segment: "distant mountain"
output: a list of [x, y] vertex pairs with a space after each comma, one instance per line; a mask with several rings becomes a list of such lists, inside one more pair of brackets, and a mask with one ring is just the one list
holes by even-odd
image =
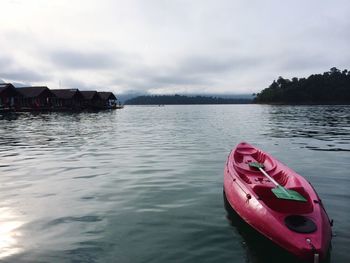
[[[246, 99], [253, 100], [254, 98], [255, 97], [251, 94], [217, 94], [214, 93], [210, 94], [204, 94], [206, 95], [200, 94], [177, 94], [179, 95], [183, 95], [189, 97], [203, 96], [204, 97], [212, 97], [232, 99]], [[157, 96], [144, 93], [138, 92], [140, 93], [132, 92], [134, 93], [117, 94], [118, 99], [121, 103], [125, 104], [124, 103], [129, 100], [138, 97], [147, 96]], [[160, 96], [162, 95], [157, 95]]]
[[258, 93], [253, 102], [260, 103], [287, 104], [350, 104], [350, 72], [346, 69], [342, 71], [334, 67], [328, 72], [324, 72], [323, 74], [314, 74], [306, 78], [292, 78], [291, 80], [280, 77], [267, 88]]
[[200, 104], [245, 104], [252, 103], [252, 98], [225, 98], [206, 96], [195, 96], [173, 95], [157, 95], [153, 96], [140, 96], [125, 101], [125, 104], [130, 105], [179, 105]]
[[126, 101], [136, 97], [144, 95], [145, 94], [138, 94], [132, 93], [130, 94], [117, 94], [118, 101], [124, 104]]
[[206, 95], [200, 94], [185, 94], [188, 96], [192, 97], [197, 96], [214, 97], [220, 98], [237, 99], [254, 99], [254, 95], [250, 94], [225, 94], [215, 93], [212, 93], [208, 94], [204, 94]]

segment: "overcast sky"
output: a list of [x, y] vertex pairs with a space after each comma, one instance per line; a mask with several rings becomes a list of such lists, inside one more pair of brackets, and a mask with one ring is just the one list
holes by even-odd
[[35, 0], [1, 0], [0, 31], [0, 79], [10, 82], [19, 82], [32, 85], [46, 85], [50, 88], [69, 88], [109, 90], [118, 94], [134, 92], [146, 92], [154, 94], [193, 93], [222, 93], [237, 94], [258, 92], [280, 76], [288, 78], [295, 77], [305, 77], [313, 73], [321, 73], [335, 66], [341, 69], [350, 69], [350, 1], [346, 0], [283, 0], [212, 0]]

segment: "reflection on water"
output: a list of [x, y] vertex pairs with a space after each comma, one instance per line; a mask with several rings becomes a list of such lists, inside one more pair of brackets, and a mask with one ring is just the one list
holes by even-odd
[[346, 106], [283, 107], [254, 105], [209, 105], [201, 106], [127, 107], [119, 111], [74, 114], [60, 113], [0, 115], [0, 261], [15, 262], [199, 262], [241, 262], [268, 263], [273, 251], [266, 254], [256, 253], [256, 247], [227, 222], [222, 204], [223, 171], [226, 158], [232, 148], [241, 141], [247, 141], [277, 157], [312, 182], [322, 199], [330, 216], [335, 222], [334, 230], [338, 235], [333, 240], [332, 262], [350, 262], [347, 252], [350, 242], [350, 214], [349, 145], [350, 133], [349, 114], [350, 108]]
[[[269, 118], [269, 122], [268, 124], [271, 128], [266, 135], [267, 135], [277, 138], [288, 138], [292, 139], [297, 138], [302, 141], [298, 143], [304, 143], [306, 148], [313, 150], [326, 151], [350, 151], [350, 107], [346, 106], [274, 106], [269, 108], [268, 114]], [[312, 143], [309, 143], [309, 139], [313, 139]]]
[[17, 218], [9, 208], [3, 207], [5, 208], [0, 208], [0, 260], [14, 254], [21, 252], [21, 248], [19, 245], [19, 240], [21, 237], [20, 227], [24, 224], [20, 220], [19, 222]]

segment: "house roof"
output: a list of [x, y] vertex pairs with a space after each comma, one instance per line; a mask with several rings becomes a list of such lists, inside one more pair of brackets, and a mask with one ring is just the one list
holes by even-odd
[[79, 92], [83, 95], [84, 99], [91, 100], [95, 97], [93, 96], [97, 96], [97, 91], [81, 91]]
[[82, 98], [82, 96], [81, 92], [77, 89], [52, 89], [54, 90], [50, 90], [59, 98], [64, 99], [71, 99], [77, 96], [81, 98]]
[[8, 88], [16, 88], [10, 83], [0, 83], [0, 93], [4, 90]]
[[16, 89], [18, 92], [19, 93], [25, 97], [30, 98], [37, 97], [42, 93], [46, 91], [51, 91], [45, 86], [34, 86], [32, 87], [26, 87], [16, 88]]
[[106, 100], [110, 99], [113, 100], [117, 100], [116, 96], [111, 92], [98, 92], [98, 95], [102, 98], [100, 99]]

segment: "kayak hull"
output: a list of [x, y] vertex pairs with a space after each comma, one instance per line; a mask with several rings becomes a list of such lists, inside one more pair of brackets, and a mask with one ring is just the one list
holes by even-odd
[[[237, 214], [248, 224], [260, 233], [282, 248], [299, 258], [307, 261], [314, 262], [316, 257], [320, 259], [326, 258], [330, 244], [332, 234], [330, 221], [321, 201], [317, 194], [309, 182], [292, 170], [271, 156], [256, 148], [247, 143], [240, 143], [230, 154], [227, 161], [224, 172], [224, 192], [228, 203]], [[278, 199], [271, 190], [276, 186], [259, 171], [249, 167], [249, 162], [256, 162], [263, 163], [265, 167], [265, 171], [275, 180], [286, 189], [291, 189], [300, 193], [308, 201], [304, 202], [290, 200]]]

